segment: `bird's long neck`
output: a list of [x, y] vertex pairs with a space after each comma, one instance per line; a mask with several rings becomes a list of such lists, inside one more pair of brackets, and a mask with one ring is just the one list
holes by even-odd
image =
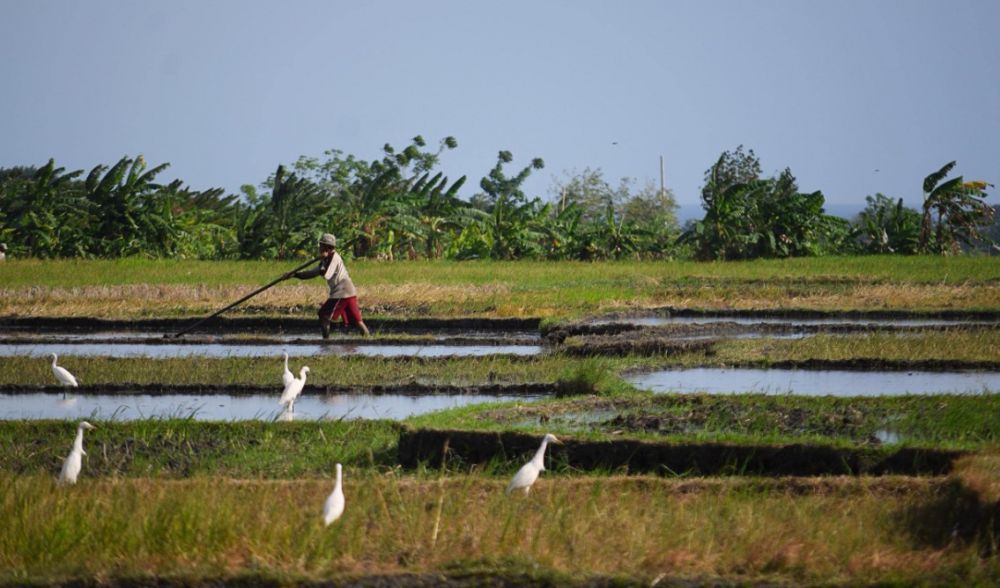
[[305, 370], [301, 370], [300, 373], [300, 378], [299, 378], [302, 382], [304, 384], [306, 380], [306, 376], [307, 372]]
[[83, 447], [84, 428], [78, 427], [77, 434], [74, 443], [74, 450], [82, 451]]
[[54, 354], [53, 353], [52, 360], [52, 364], [51, 364], [53, 368], [57, 367], [57, 356]]
[[284, 368], [286, 371], [290, 371], [288, 365], [288, 356], [286, 353], [284, 356]]
[[544, 456], [548, 441], [547, 439], [543, 439], [542, 443], [534, 456], [532, 460], [532, 463], [541, 470], [544, 470]]
[[342, 474], [340, 469], [338, 468], [336, 473], [335, 490], [337, 489], [341, 489], [342, 487]]

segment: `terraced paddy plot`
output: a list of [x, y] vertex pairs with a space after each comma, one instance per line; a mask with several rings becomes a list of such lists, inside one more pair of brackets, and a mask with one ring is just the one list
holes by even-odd
[[720, 315], [716, 316], [660, 316], [595, 319], [591, 324], [628, 324], [642, 326], [699, 325], [709, 325], [723, 323], [729, 323], [741, 325], [754, 325], [758, 324], [792, 326], [847, 326], [870, 327], [909, 327], [916, 328], [978, 326], [1000, 326], [997, 320], [980, 320], [937, 318], [863, 318], [847, 316], [821, 317], [779, 317], [757, 316], [737, 316]]
[[971, 394], [1000, 392], [1000, 373], [990, 372], [869, 371], [758, 369], [750, 368], [694, 368], [690, 369], [666, 370], [629, 376], [625, 379], [638, 388], [658, 392], [704, 393], [717, 394], [750, 393], [782, 394], [821, 396], [887, 396], [911, 394]]
[[164, 343], [119, 343], [68, 341], [57, 343], [13, 343], [0, 344], [0, 357], [44, 357], [53, 353], [70, 356], [148, 357], [153, 358], [188, 357], [280, 357], [284, 351], [299, 356], [328, 355], [357, 355], [377, 357], [430, 357], [507, 355], [526, 356], [541, 354], [543, 348], [539, 345], [505, 344], [450, 344], [332, 343], [241, 344], [233, 343], [171, 343], [164, 339]]
[[296, 400], [293, 413], [285, 412], [278, 404], [279, 388], [273, 396], [256, 396], [166, 394], [162, 395], [67, 395], [39, 393], [0, 395], [0, 420], [78, 419], [83, 418], [124, 421], [151, 418], [189, 418], [206, 421], [260, 420], [266, 421], [285, 420], [385, 419], [396, 420], [440, 410], [481, 403], [532, 398], [523, 396], [463, 395], [411, 395], [399, 394], [303, 395]]

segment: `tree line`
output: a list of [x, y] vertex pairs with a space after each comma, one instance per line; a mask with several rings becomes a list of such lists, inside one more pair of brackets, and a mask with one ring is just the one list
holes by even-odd
[[479, 191], [466, 200], [458, 195], [468, 177], [449, 178], [439, 169], [441, 154], [458, 146], [452, 136], [431, 147], [418, 135], [403, 150], [386, 143], [380, 158], [369, 162], [333, 149], [318, 157], [301, 157], [289, 167], [282, 165], [259, 186], [245, 185], [236, 196], [221, 189], [195, 190], [179, 180], [163, 184], [155, 180], [170, 164], [149, 166], [141, 155], [85, 170], [67, 171], [51, 160], [41, 167], [0, 168], [0, 241], [6, 242], [12, 257], [114, 257], [135, 256], [211, 259], [284, 259], [312, 255], [319, 232], [335, 232], [342, 252], [354, 258], [401, 259], [657, 259], [683, 257], [711, 260], [860, 253], [957, 253], [977, 247], [990, 247], [997, 236], [995, 209], [984, 202], [991, 184], [948, 177], [956, 162], [951, 162], [925, 178], [923, 210], [911, 209], [884, 195], [867, 196], [867, 207], [852, 221], [825, 214], [822, 192], [802, 192], [789, 168], [771, 178], [762, 177], [759, 158], [742, 147], [724, 152], [706, 172], [701, 195], [704, 218], [679, 226], [673, 193], [649, 184], [638, 188], [628, 178], [613, 187], [599, 170], [585, 169], [556, 182], [552, 199], [526, 195], [522, 187], [526, 179], [545, 164], [539, 157], [520, 169], [511, 169], [513, 154], [500, 150], [495, 165], [479, 180]]

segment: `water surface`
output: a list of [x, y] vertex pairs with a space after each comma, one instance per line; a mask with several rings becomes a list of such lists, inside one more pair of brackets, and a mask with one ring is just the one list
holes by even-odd
[[272, 396], [184, 395], [69, 395], [34, 393], [32, 394], [0, 395], [0, 420], [67, 419], [132, 420], [148, 418], [192, 418], [196, 420], [266, 420], [320, 420], [345, 418], [382, 419], [400, 420], [415, 415], [472, 404], [534, 398], [525, 396], [447, 395], [410, 396], [406, 395], [305, 395], [296, 400], [293, 413], [286, 413], [278, 403], [279, 394]]
[[510, 355], [526, 356], [540, 354], [543, 347], [536, 345], [460, 345], [414, 344], [391, 345], [383, 344], [290, 344], [241, 344], [207, 343], [203, 344], [93, 343], [71, 341], [59, 343], [0, 344], [0, 357], [26, 356], [31, 357], [46, 357], [52, 353], [68, 356], [97, 356], [162, 358], [185, 357], [280, 357], [283, 352], [298, 356], [353, 355], [388, 357], [428, 357]]
[[695, 369], [668, 370], [630, 376], [625, 378], [638, 388], [660, 392], [703, 392], [712, 394], [745, 393], [851, 396], [887, 396], [909, 394], [948, 394], [1000, 392], [1000, 373], [988, 372], [919, 372], [822, 370], [693, 368]]

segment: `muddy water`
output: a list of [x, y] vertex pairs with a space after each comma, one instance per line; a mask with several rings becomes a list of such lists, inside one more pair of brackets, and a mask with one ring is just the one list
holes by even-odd
[[850, 396], [885, 396], [910, 394], [1000, 393], [1000, 373], [984, 372], [901, 372], [810, 370], [752, 369], [697, 368], [655, 372], [630, 376], [625, 378], [638, 388], [660, 392], [703, 392], [712, 394], [745, 393]]
[[69, 356], [147, 357], [152, 358], [185, 357], [267, 357], [279, 356], [284, 352], [299, 356], [344, 355], [355, 355], [389, 357], [427, 357], [509, 355], [527, 356], [542, 353], [542, 347], [537, 345], [488, 345], [404, 344], [382, 345], [378, 344], [296, 343], [255, 345], [215, 343], [176, 344], [124, 343], [90, 343], [79, 341], [66, 341], [59, 343], [0, 344], [0, 357], [24, 356], [31, 357], [45, 357], [53, 353]]
[[402, 419], [415, 415], [471, 404], [533, 398], [524, 396], [446, 395], [418, 396], [396, 395], [302, 395], [296, 402], [292, 413], [284, 412], [278, 403], [278, 395], [268, 396], [114, 395], [95, 395], [79, 396], [37, 393], [33, 394], [0, 395], [0, 420], [35, 419], [67, 419], [93, 418], [97, 420], [132, 420], [148, 418], [192, 418], [196, 420], [263, 420], [268, 421], [346, 419]]
[[759, 324], [791, 326], [799, 326], [850, 325], [880, 327], [911, 327], [920, 328], [927, 327], [998, 326], [998, 321], [946, 319], [910, 319], [906, 318], [892, 319], [878, 318], [872, 319], [849, 317], [800, 318], [778, 317], [744, 317], [722, 316], [683, 316], [679, 317], [646, 317], [603, 319], [594, 320], [591, 324], [628, 324], [644, 326], [689, 325], [728, 323], [742, 325], [755, 325]]

